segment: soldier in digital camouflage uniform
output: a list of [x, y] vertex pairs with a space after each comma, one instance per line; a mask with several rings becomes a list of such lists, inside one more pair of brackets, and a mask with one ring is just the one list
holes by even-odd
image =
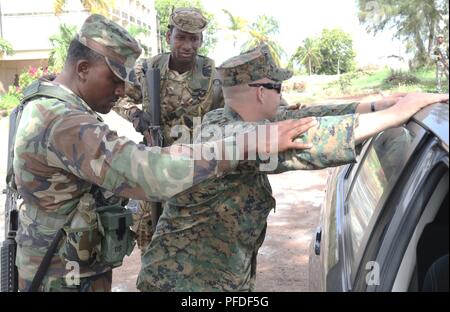
[[[313, 147], [308, 150], [283, 152], [278, 154], [276, 166], [268, 171], [261, 171], [259, 166], [252, 162], [225, 176], [208, 180], [166, 201], [163, 212], [152, 240], [142, 259], [142, 267], [138, 277], [137, 286], [141, 291], [252, 291], [255, 286], [257, 253], [265, 238], [267, 217], [275, 204], [267, 174], [296, 170], [320, 169], [355, 162], [355, 144], [379, 131], [374, 125], [371, 129], [362, 128], [356, 135], [359, 120], [373, 107], [377, 109], [384, 109], [403, 99], [404, 95], [396, 95], [374, 103], [354, 103], [338, 105], [318, 105], [296, 110], [279, 107], [280, 99], [281, 81], [288, 79], [291, 75], [287, 70], [277, 68], [267, 47], [264, 45], [227, 61], [218, 68], [224, 90], [225, 108], [216, 110], [207, 114], [202, 124], [202, 133], [196, 137], [196, 142], [228, 136], [226, 130], [238, 133], [250, 125], [244, 121], [258, 121], [263, 124], [275, 120], [315, 116], [318, 124], [297, 139], [303, 142], [312, 142]], [[373, 121], [386, 127], [395, 125], [381, 122], [387, 118], [378, 111]], [[400, 114], [390, 112], [391, 116]], [[397, 123], [403, 121], [398, 117]]]
[[[20, 210], [16, 264], [19, 271], [19, 290], [28, 290], [38, 267], [56, 234], [60, 230], [83, 196], [91, 191], [92, 187], [96, 185], [121, 197], [145, 200], [157, 200], [166, 199], [204, 179], [218, 175], [236, 166], [238, 162], [232, 158], [233, 151], [224, 150], [221, 159], [232, 159], [207, 161], [193, 158], [193, 150], [199, 146], [183, 145], [171, 150], [138, 145], [124, 137], [118, 137], [116, 132], [111, 131], [96, 112], [108, 113], [117, 98], [124, 95], [124, 81], [134, 83], [133, 66], [141, 51], [137, 42], [120, 26], [100, 15], [92, 15], [86, 20], [77, 36], [70, 44], [67, 61], [61, 74], [53, 81], [41, 81], [33, 83], [25, 92], [31, 97], [24, 102], [15, 138], [13, 168], [13, 179], [23, 200]], [[111, 287], [112, 272], [110, 267], [97, 263], [84, 265], [86, 258], [80, 242], [72, 241], [73, 246], [80, 245], [80, 281], [76, 284], [67, 284], [66, 275], [72, 272], [73, 267], [66, 267], [67, 261], [61, 253], [61, 245], [51, 259], [51, 263], [39, 288], [40, 291], [109, 291]], [[295, 142], [284, 140], [281, 133], [279, 140], [282, 146], [293, 147]], [[233, 145], [236, 141], [232, 138], [219, 142], [223, 146]], [[299, 121], [295, 123], [297, 134], [303, 131]], [[282, 133], [291, 126], [287, 123], [279, 127]], [[246, 151], [246, 147], [237, 147], [241, 151]], [[292, 132], [287, 133], [290, 138], [294, 137]]]
[[[169, 28], [166, 35], [167, 42], [171, 48], [171, 52], [158, 55], [150, 59], [139, 60], [136, 66], [136, 70], [140, 88], [128, 86], [127, 92], [128, 97], [118, 103], [114, 110], [135, 125], [138, 131], [142, 132], [148, 128], [150, 118], [147, 113], [143, 113], [136, 107], [136, 103], [142, 103], [144, 112], [148, 112], [149, 95], [145, 73], [149, 68], [159, 68], [161, 77], [161, 122], [163, 134], [163, 146], [172, 145], [178, 137], [177, 133], [171, 135], [171, 129], [175, 126], [183, 126], [189, 134], [189, 141], [192, 136], [193, 118], [202, 116], [213, 108], [223, 107], [223, 98], [220, 86], [214, 85], [216, 74], [215, 64], [212, 59], [196, 54], [202, 43], [203, 37], [202, 32], [207, 28], [207, 21], [200, 11], [194, 8], [177, 8], [171, 14]], [[147, 246], [153, 233], [151, 214], [151, 205], [147, 202], [139, 202], [139, 207], [134, 216], [135, 221], [134, 228], [137, 235], [138, 247], [142, 250]]]
[[436, 88], [437, 92], [442, 93], [442, 82], [445, 74], [448, 83], [449, 75], [449, 70], [448, 65], [449, 67], [448, 54], [448, 46], [445, 46], [444, 41], [444, 37], [441, 33], [437, 37], [437, 43], [433, 50], [432, 58], [436, 64]]

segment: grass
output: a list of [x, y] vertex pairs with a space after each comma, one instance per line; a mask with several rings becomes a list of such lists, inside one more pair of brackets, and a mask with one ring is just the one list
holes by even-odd
[[[308, 87], [304, 93], [295, 92], [286, 93], [285, 97], [289, 103], [294, 103], [298, 102], [307, 104], [323, 98], [366, 95], [383, 92], [384, 93], [407, 92], [436, 92], [435, 72], [434, 68], [418, 70], [419, 71], [393, 71], [387, 68], [383, 68], [375, 71], [360, 71], [341, 75], [340, 77], [336, 76], [330, 81], [330, 76], [323, 76], [323, 84], [317, 76], [314, 82], [315, 86], [310, 88]], [[443, 91], [448, 93], [448, 84], [445, 80], [443, 83]], [[304, 75], [303, 77], [296, 77], [296, 80], [303, 79], [309, 79]]]
[[379, 89], [381, 86], [383, 81], [387, 79], [388, 78], [390, 74], [390, 70], [388, 69], [383, 69], [373, 73], [364, 74], [361, 76], [352, 81], [352, 83], [351, 87], [356, 90]]

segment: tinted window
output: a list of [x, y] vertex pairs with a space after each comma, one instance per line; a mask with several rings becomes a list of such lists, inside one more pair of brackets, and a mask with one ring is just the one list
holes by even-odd
[[374, 139], [359, 167], [353, 184], [350, 190], [347, 201], [347, 218], [349, 233], [351, 241], [351, 246], [350, 250], [352, 260], [362, 249], [363, 243], [371, 227], [370, 225], [377, 216], [376, 209], [381, 200], [386, 196], [388, 191], [396, 181], [407, 159], [409, 151], [413, 141], [413, 135], [406, 129], [402, 127], [387, 130]]

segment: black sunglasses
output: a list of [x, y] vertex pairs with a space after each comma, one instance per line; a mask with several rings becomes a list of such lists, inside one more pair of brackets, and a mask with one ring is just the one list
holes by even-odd
[[281, 89], [282, 85], [281, 83], [250, 83], [252, 84], [248, 84], [248, 86], [253, 87], [263, 87], [267, 89], [272, 89], [276, 90], [279, 94], [281, 93]]

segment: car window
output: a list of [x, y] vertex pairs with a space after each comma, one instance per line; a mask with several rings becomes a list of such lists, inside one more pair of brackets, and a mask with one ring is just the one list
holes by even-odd
[[345, 194], [347, 195], [350, 188], [355, 175], [358, 170], [358, 167], [361, 162], [363, 155], [365, 155], [368, 148], [371, 144], [372, 139], [371, 138], [367, 140], [362, 144], [362, 145], [357, 148], [356, 162], [349, 165], [348, 171], [346, 174], [346, 180], [344, 185], [345, 189]]
[[362, 160], [348, 194], [346, 205], [348, 229], [348, 233], [350, 241], [350, 258], [352, 262], [359, 257], [363, 249], [363, 241], [370, 231], [370, 225], [376, 217], [376, 210], [380, 202], [387, 194], [393, 183], [395, 183], [401, 171], [407, 160], [409, 151], [414, 139], [413, 134], [403, 127], [388, 129], [375, 138], [372, 142]]

